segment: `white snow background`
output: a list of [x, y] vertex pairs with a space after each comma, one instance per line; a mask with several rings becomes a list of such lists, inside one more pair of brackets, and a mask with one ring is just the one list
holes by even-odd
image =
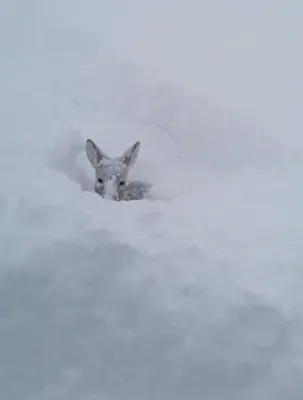
[[[303, 388], [303, 306], [302, 119], [303, 60], [301, 49], [303, 6], [299, 1], [258, 0], [254, 2], [231, 0], [202, 1], [160, 0], [1, 0], [0, 7], [1, 144], [0, 149], [0, 400], [268, 400], [301, 399]], [[136, 140], [142, 141], [139, 158], [131, 176], [153, 183], [153, 201], [111, 202], [80, 188], [91, 184], [92, 170], [84, 154], [84, 140], [91, 136], [110, 156], [119, 155]]]

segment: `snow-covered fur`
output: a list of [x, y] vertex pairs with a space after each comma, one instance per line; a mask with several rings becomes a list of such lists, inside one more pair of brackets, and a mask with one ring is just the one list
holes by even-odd
[[139, 140], [135, 143], [120, 156], [113, 158], [108, 157], [96, 144], [92, 139], [86, 139], [86, 153], [89, 160], [95, 171], [95, 184], [94, 191], [104, 198], [107, 199], [119, 201], [124, 200], [137, 200], [141, 199], [147, 195], [151, 185], [138, 181], [133, 181], [128, 184], [128, 175], [130, 170], [136, 162], [140, 146]]

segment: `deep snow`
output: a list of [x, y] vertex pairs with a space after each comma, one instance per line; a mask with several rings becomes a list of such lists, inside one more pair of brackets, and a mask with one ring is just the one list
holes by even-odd
[[[144, 37], [143, 23], [126, 31], [116, 9], [126, 13], [124, 22], [156, 18], [151, 9], [166, 14], [173, 5], [170, 1], [160, 2], [129, 2], [129, 16], [123, 2], [81, 1], [12, 1], [1, 4], [1, 145], [0, 240], [1, 256], [0, 279], [0, 397], [4, 400], [38, 400], [199, 399], [219, 400], [300, 399], [302, 395], [302, 321], [303, 303], [302, 288], [302, 177], [300, 125], [296, 132], [279, 130], [276, 136], [256, 120], [205, 96], [197, 96], [178, 82], [178, 75], [174, 76], [176, 83], [164, 83], [156, 76], [147, 78], [140, 68], [133, 66], [117, 46], [119, 36], [133, 50], [130, 40], [135, 30]], [[153, 183], [153, 201], [119, 202], [103, 201], [93, 193], [81, 190], [81, 186], [90, 189], [92, 171], [83, 151], [85, 137], [92, 137], [111, 155], [118, 155], [137, 139], [142, 143], [138, 161], [131, 176]], [[111, 28], [110, 17], [121, 22], [120, 36]], [[272, 127], [280, 125], [278, 110]], [[261, 104], [260, 121], [267, 114]], [[106, 24], [98, 29], [98, 16]], [[150, 59], [142, 58], [143, 71]], [[228, 98], [228, 89], [222, 97]]]

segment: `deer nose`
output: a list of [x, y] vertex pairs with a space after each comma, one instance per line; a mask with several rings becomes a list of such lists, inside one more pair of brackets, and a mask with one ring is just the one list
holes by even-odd
[[110, 200], [117, 199], [117, 192], [116, 188], [115, 181], [114, 179], [110, 179], [106, 181], [104, 187], [104, 192], [103, 197]]

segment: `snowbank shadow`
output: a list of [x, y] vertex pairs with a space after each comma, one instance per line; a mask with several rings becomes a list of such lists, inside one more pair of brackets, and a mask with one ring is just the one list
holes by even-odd
[[55, 142], [50, 150], [48, 162], [50, 167], [55, 170], [66, 175], [72, 182], [78, 183], [83, 191], [94, 191], [94, 181], [91, 169], [84, 155], [85, 149], [85, 141], [80, 130], [72, 130], [63, 135]]
[[[299, 399], [303, 386], [301, 376], [296, 368], [294, 341], [296, 337], [294, 327], [280, 311], [256, 298], [240, 294], [238, 303], [206, 289], [207, 283], [178, 291], [171, 289], [165, 294], [179, 306], [173, 309], [160, 294], [161, 283], [151, 271], [161, 263], [162, 269], [174, 265], [176, 258], [172, 255], [149, 258], [125, 246], [117, 245], [104, 231], [90, 233], [77, 243], [71, 241], [57, 242], [30, 254], [25, 263], [13, 265], [0, 274], [0, 327], [1, 331], [0, 354], [0, 385], [2, 397], [17, 400], [21, 398], [29, 400], [44, 399], [72, 400], [87, 398], [131, 399], [144, 398], [148, 400], [169, 398], [198, 400], [202, 398], [236, 400], [258, 400], [265, 395], [269, 399]], [[129, 278], [139, 266], [149, 264], [150, 276], [132, 282]], [[221, 310], [215, 317], [212, 310]]]

